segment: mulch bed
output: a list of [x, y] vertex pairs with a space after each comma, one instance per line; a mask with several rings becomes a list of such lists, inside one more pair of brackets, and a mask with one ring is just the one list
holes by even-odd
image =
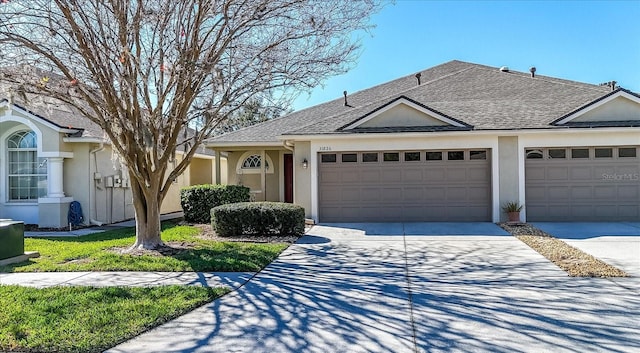
[[530, 224], [509, 224], [503, 223], [499, 225], [508, 232], [548, 259], [573, 277], [629, 277], [627, 273], [592, 256], [564, 242], [537, 228]]
[[[240, 242], [263, 243], [284, 243], [291, 244], [296, 242], [301, 236], [288, 235], [284, 236], [276, 235], [254, 235], [232, 236], [226, 237], [218, 236], [212, 229], [211, 225], [207, 224], [191, 224], [182, 222], [181, 224], [187, 224], [195, 227], [199, 229], [201, 233], [198, 237], [202, 239], [223, 242]], [[164, 242], [164, 245], [156, 249], [151, 250], [141, 249], [129, 250], [129, 247], [115, 247], [106, 250], [118, 254], [123, 254], [137, 256], [149, 255], [152, 256], [174, 256], [194, 248], [199, 244], [188, 242], [171, 242]]]
[[223, 237], [216, 234], [213, 230], [210, 224], [189, 224], [201, 230], [200, 239], [211, 240], [223, 242], [242, 242], [265, 243], [286, 243], [291, 244], [296, 242], [301, 237], [296, 235], [250, 235], [228, 236]]

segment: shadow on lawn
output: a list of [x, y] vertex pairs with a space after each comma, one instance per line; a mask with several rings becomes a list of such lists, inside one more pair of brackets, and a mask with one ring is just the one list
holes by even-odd
[[[206, 352], [213, 351], [260, 352], [419, 352], [474, 351], [501, 352], [534, 351], [604, 351], [613, 352], [636, 351], [640, 348], [640, 325], [634, 316], [640, 309], [640, 297], [632, 291], [625, 291], [604, 279], [577, 279], [564, 276], [544, 259], [532, 258], [525, 247], [512, 251], [506, 246], [498, 246], [493, 242], [476, 242], [475, 250], [462, 250], [453, 243], [407, 241], [409, 251], [405, 254], [403, 242], [382, 242], [376, 245], [326, 243], [315, 239], [308, 244], [298, 244], [291, 247], [255, 278], [231, 294], [138, 338], [137, 343], [151, 350], [161, 347], [164, 352]], [[110, 352], [124, 352], [133, 349], [126, 346], [113, 348]]]

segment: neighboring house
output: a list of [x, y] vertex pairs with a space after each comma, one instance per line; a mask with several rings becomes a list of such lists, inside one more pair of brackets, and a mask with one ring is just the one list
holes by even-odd
[[256, 199], [292, 202], [305, 207], [307, 216], [321, 222], [444, 221], [498, 221], [506, 219], [500, 206], [509, 201], [517, 201], [525, 205], [522, 217], [528, 221], [640, 221], [640, 96], [614, 85], [594, 85], [548, 77], [527, 73], [457, 61], [452, 61], [427, 70], [345, 96], [338, 99], [211, 139], [206, 145], [219, 152], [228, 152], [228, 182], [250, 186]]
[[[71, 201], [80, 201], [86, 223], [111, 223], [133, 218], [134, 212], [128, 172], [114, 159], [110, 144], [100, 127], [61, 104], [41, 105], [30, 107], [25, 104], [12, 103], [4, 97], [0, 97], [0, 218], [21, 220], [28, 224], [36, 224], [43, 228], [59, 228], [68, 226], [67, 215]], [[190, 166], [176, 181], [162, 205], [161, 213], [180, 211], [179, 189], [184, 186], [214, 182], [215, 160], [213, 155], [202, 148], [202, 152], [195, 155]], [[222, 158], [221, 169], [226, 171], [226, 160]], [[178, 152], [177, 159], [182, 157]]]

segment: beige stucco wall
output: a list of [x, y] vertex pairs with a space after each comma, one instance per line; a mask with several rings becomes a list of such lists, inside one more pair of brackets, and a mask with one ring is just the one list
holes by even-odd
[[[85, 155], [91, 159], [89, 176], [91, 184], [90, 191], [94, 196], [91, 200], [92, 206], [95, 210], [91, 215], [94, 220], [104, 223], [112, 223], [134, 218], [135, 214], [133, 206], [133, 197], [130, 187], [126, 187], [126, 182], [121, 182], [128, 179], [128, 173], [122, 167], [118, 161], [113, 159], [112, 151], [110, 146], [105, 145], [103, 149], [92, 154], [87, 150]], [[97, 149], [99, 145], [92, 145], [92, 149]], [[117, 178], [121, 180], [120, 186], [116, 182]]]
[[46, 152], [53, 152], [62, 151], [66, 152], [70, 151], [63, 146], [62, 138], [62, 134], [61, 134], [50, 127], [33, 119], [27, 114], [23, 113], [17, 109], [13, 109], [11, 113], [14, 119], [19, 120], [16, 122], [8, 122], [6, 123], [23, 124], [25, 128], [32, 129], [40, 133], [39, 140], [39, 150]]
[[[294, 203], [305, 208], [305, 218], [312, 218], [311, 209], [312, 211], [312, 191], [311, 186], [312, 170], [311, 165], [312, 161], [311, 154], [311, 146], [310, 142], [295, 142], [294, 164]], [[309, 167], [305, 169], [302, 165], [304, 159], [308, 159]]]
[[603, 105], [585, 113], [571, 121], [579, 122], [582, 121], [626, 121], [633, 120], [637, 121], [640, 120], [640, 104], [634, 102], [624, 97], [618, 97]]
[[[258, 173], [253, 174], [241, 173], [237, 173], [238, 162], [246, 151], [234, 151], [228, 153], [227, 162], [227, 178], [228, 184], [235, 185], [243, 185], [249, 187], [254, 195], [257, 201], [280, 201], [280, 188], [282, 187], [279, 172], [281, 168], [279, 154], [281, 150], [266, 150], [265, 153], [270, 159], [270, 166], [269, 170], [266, 174], [266, 193], [261, 186], [261, 175]], [[258, 153], [259, 151], [254, 151]]]
[[91, 204], [93, 190], [91, 188], [93, 183], [91, 170], [87, 167], [90, 162], [89, 153], [91, 144], [87, 143], [76, 143], [74, 144], [68, 143], [69, 147], [73, 152], [73, 158], [65, 158], [63, 164], [63, 188], [65, 195], [81, 203], [86, 223], [90, 220]]
[[447, 124], [442, 121], [427, 115], [426, 114], [404, 104], [400, 104], [386, 111], [385, 111], [365, 122], [359, 127], [387, 127], [392, 126], [396, 127], [405, 126], [442, 126]]
[[[498, 139], [498, 158], [499, 198], [499, 204], [503, 205], [508, 202], [520, 202], [520, 197], [519, 190], [520, 184], [519, 167], [519, 158], [523, 157], [518, 148], [518, 136], [500, 136]], [[500, 214], [500, 220], [503, 221], [507, 219], [506, 215], [501, 209]]]
[[193, 185], [205, 184], [209, 184], [213, 183], [214, 164], [212, 159], [196, 158], [194, 157], [191, 162], [190, 167], [191, 170], [190, 175], [190, 184]]

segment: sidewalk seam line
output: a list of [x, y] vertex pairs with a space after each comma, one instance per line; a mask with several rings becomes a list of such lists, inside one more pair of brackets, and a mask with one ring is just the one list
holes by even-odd
[[414, 315], [413, 293], [412, 292], [411, 282], [409, 270], [408, 250], [407, 246], [406, 235], [403, 222], [402, 226], [403, 228], [402, 232], [403, 236], [404, 249], [405, 269], [405, 273], [407, 284], [407, 288], [409, 305], [409, 309], [410, 321], [412, 332], [412, 337], [414, 348], [414, 352], [418, 353], [417, 337], [417, 333]]

